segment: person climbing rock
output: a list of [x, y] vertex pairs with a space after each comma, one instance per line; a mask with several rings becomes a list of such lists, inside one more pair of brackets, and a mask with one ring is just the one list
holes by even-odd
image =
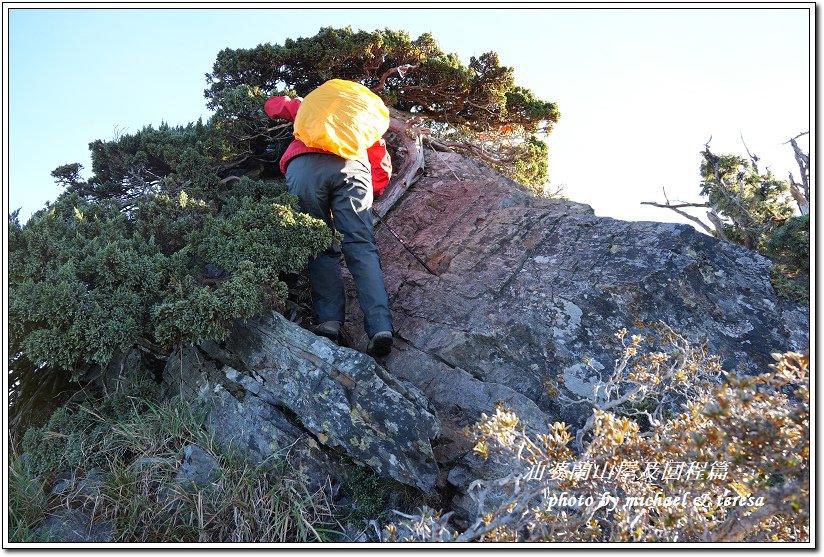
[[[391, 160], [382, 136], [388, 126], [388, 111], [386, 115], [386, 125], [381, 132], [379, 119], [375, 130], [375, 113], [366, 113], [358, 108], [346, 111], [346, 102], [353, 95], [362, 95], [368, 101], [363, 90], [376, 98], [384, 112], [383, 102], [362, 85], [340, 80], [331, 80], [302, 99], [276, 95], [264, 103], [264, 110], [271, 119], [283, 119], [295, 122], [295, 139], [287, 148], [279, 163], [290, 193], [298, 197], [301, 211], [325, 222], [330, 228], [341, 233], [342, 243], [334, 241], [331, 247], [308, 261], [315, 318], [314, 332], [338, 342], [345, 317], [345, 293], [340, 266], [341, 250], [356, 287], [360, 306], [364, 316], [364, 327], [369, 338], [367, 353], [380, 357], [391, 353], [393, 326], [381, 263], [374, 236], [371, 209], [374, 197], [381, 195], [389, 182], [392, 170]], [[311, 137], [313, 128], [323, 134], [329, 122], [346, 128], [330, 138]], [[369, 133], [378, 138], [375, 142], [364, 144], [364, 138], [370, 138]], [[367, 131], [351, 141], [352, 134], [362, 131], [359, 126]], [[348, 139], [348, 144], [341, 146], [340, 138]], [[299, 115], [302, 104], [306, 109]], [[329, 111], [338, 111], [330, 116]]]

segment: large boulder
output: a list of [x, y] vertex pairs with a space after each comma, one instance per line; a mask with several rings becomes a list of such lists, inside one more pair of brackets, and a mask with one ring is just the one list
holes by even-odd
[[[479, 459], [473, 458], [465, 429], [500, 401], [514, 409], [529, 428], [540, 429], [556, 419], [580, 425], [591, 412], [587, 405], [561, 406], [546, 385], [560, 385], [570, 398], [590, 397], [594, 386], [612, 372], [617, 354], [615, 332], [636, 323], [661, 321], [695, 341], [707, 340], [710, 351], [722, 357], [726, 369], [754, 372], [767, 370], [771, 352], [809, 349], [808, 310], [778, 297], [769, 283], [770, 261], [747, 249], [706, 236], [687, 225], [652, 222], [629, 222], [596, 216], [589, 206], [568, 201], [538, 198], [519, 185], [474, 162], [454, 154], [427, 153], [427, 173], [396, 202], [376, 230], [396, 331], [395, 349], [383, 363], [390, 373], [419, 387], [434, 405], [444, 430], [434, 453], [460, 491], [481, 473]], [[366, 343], [355, 293], [350, 280], [346, 336], [362, 350]], [[427, 269], [410, 254], [395, 235], [426, 264]]]

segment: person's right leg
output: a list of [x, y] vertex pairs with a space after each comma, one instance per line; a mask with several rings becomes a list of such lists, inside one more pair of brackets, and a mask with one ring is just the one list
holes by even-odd
[[381, 332], [389, 332], [389, 344], [391, 348], [391, 334], [393, 330], [390, 309], [379, 255], [373, 233], [371, 172], [362, 162], [354, 160], [347, 160], [340, 170], [341, 177], [331, 191], [330, 204], [336, 228], [343, 234], [343, 251], [347, 266], [353, 277], [358, 294], [359, 301], [364, 317], [364, 328], [371, 339]]

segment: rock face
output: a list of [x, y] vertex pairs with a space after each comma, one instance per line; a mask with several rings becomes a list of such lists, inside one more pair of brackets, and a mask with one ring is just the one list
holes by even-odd
[[[777, 297], [769, 281], [769, 260], [748, 250], [707, 236], [686, 225], [651, 222], [628, 222], [595, 216], [589, 206], [562, 200], [540, 199], [485, 167], [455, 154], [433, 153], [427, 156], [427, 174], [393, 207], [384, 221], [435, 274], [428, 272], [383, 225], [376, 230], [396, 331], [395, 349], [384, 364], [389, 372], [418, 386], [434, 405], [444, 431], [435, 452], [441, 466], [462, 490], [472, 478], [465, 469], [477, 469], [462, 430], [502, 400], [534, 429], [556, 420], [580, 424], [589, 414], [588, 407], [561, 408], [547, 392], [547, 380], [562, 384], [572, 398], [591, 396], [593, 386], [612, 371], [616, 353], [614, 332], [637, 322], [661, 321], [696, 341], [708, 340], [709, 351], [722, 357], [726, 370], [767, 371], [771, 351], [808, 350], [809, 315], [806, 309]], [[354, 290], [350, 288], [347, 333], [361, 349], [366, 344]], [[586, 356], [601, 375], [581, 364]]]
[[[170, 360], [164, 375], [171, 391], [208, 400], [212, 408], [209, 418], [219, 442], [226, 446], [234, 445], [259, 460], [289, 451], [316, 473], [332, 473], [337, 455], [345, 455], [381, 474], [426, 491], [434, 487], [437, 471], [430, 443], [439, 433], [438, 423], [427, 400], [412, 385], [405, 385], [388, 374], [369, 357], [359, 352], [338, 346], [295, 325], [276, 313], [269, 313], [260, 319], [236, 326], [230, 338], [221, 346], [211, 343]], [[319, 450], [320, 445], [332, 450], [327, 454]]]
[[[610, 374], [617, 354], [614, 332], [639, 322], [663, 322], [722, 357], [726, 370], [765, 371], [772, 351], [808, 350], [809, 311], [777, 297], [769, 281], [769, 262], [758, 254], [704, 235], [687, 225], [622, 221], [595, 216], [588, 206], [563, 200], [541, 199], [483, 166], [454, 154], [427, 154], [427, 173], [395, 203], [376, 232], [396, 328], [395, 349], [381, 364], [355, 350], [339, 347], [274, 314], [237, 327], [224, 345], [207, 344], [170, 359], [164, 376], [174, 389], [212, 401], [212, 424], [224, 443], [242, 446], [260, 459], [285, 449], [321, 476], [340, 472], [344, 455], [385, 475], [427, 491], [457, 492], [452, 510], [468, 509], [466, 490], [472, 480], [495, 473], [475, 455], [465, 430], [501, 401], [514, 410], [528, 427], [539, 431], [556, 420], [579, 426], [591, 412], [586, 405], [562, 407], [546, 385], [560, 385], [571, 398], [590, 397], [594, 386]], [[350, 279], [345, 335], [352, 347], [364, 352], [367, 341]], [[428, 265], [429, 271], [402, 247], [388, 226]]]

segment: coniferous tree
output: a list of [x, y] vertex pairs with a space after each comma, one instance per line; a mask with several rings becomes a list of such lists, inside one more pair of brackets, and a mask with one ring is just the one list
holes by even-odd
[[435, 148], [454, 148], [480, 159], [525, 184], [536, 186], [546, 180], [546, 145], [538, 136], [549, 132], [560, 115], [555, 105], [514, 84], [512, 68], [501, 66], [495, 52], [485, 53], [464, 65], [455, 55], [443, 53], [429, 33], [413, 40], [403, 31], [354, 32], [350, 29], [325, 28], [315, 36], [243, 49], [221, 51], [207, 80], [206, 98], [214, 114], [208, 121], [179, 126], [146, 127], [135, 133], [90, 143], [91, 177], [84, 179], [81, 164], [63, 164], [51, 173], [63, 193], [23, 224], [13, 214], [9, 226], [10, 270], [9, 305], [11, 373], [18, 393], [55, 375], [79, 378], [106, 365], [135, 347], [164, 357], [177, 345], [226, 337], [234, 319], [247, 318], [282, 303], [287, 293], [282, 274], [300, 270], [310, 256], [326, 248], [333, 239], [325, 225], [300, 213], [295, 199], [288, 195], [276, 162], [292, 138], [292, 123], [271, 121], [261, 109], [270, 94], [304, 95], [332, 77], [360, 81], [377, 92], [397, 115], [426, 120]]
[[[239, 116], [232, 122], [236, 137], [259, 138], [259, 102], [269, 93], [290, 91], [295, 95], [304, 96], [329, 79], [336, 78], [360, 82], [383, 98], [386, 104], [409, 117], [421, 118], [429, 125], [435, 147], [456, 150], [482, 161], [505, 175], [537, 190], [547, 181], [547, 145], [540, 137], [550, 132], [561, 115], [556, 104], [542, 100], [529, 90], [515, 84], [513, 68], [501, 65], [497, 54], [491, 51], [472, 58], [467, 66], [454, 54], [444, 53], [429, 33], [412, 40], [407, 32], [387, 29], [369, 32], [327, 27], [311, 38], [287, 39], [283, 45], [262, 44], [250, 49], [225, 49], [219, 53], [212, 72], [206, 76], [210, 86], [205, 92], [210, 107], [219, 113], [226, 112]], [[246, 109], [238, 112], [237, 107], [244, 104]]]
[[[772, 281], [777, 291], [785, 297], [804, 303], [809, 304], [810, 258], [809, 182], [809, 156], [800, 149], [795, 141], [799, 136], [791, 140], [799, 166], [802, 184], [797, 184], [790, 173], [789, 181], [779, 179], [768, 169], [763, 173], [758, 166], [759, 158], [748, 151], [749, 158], [731, 154], [716, 155], [707, 144], [702, 152], [700, 194], [706, 201], [696, 203], [690, 202], [642, 203], [672, 210], [689, 219], [711, 235], [761, 253], [773, 262]], [[707, 223], [683, 210], [687, 208], [707, 208]]]

